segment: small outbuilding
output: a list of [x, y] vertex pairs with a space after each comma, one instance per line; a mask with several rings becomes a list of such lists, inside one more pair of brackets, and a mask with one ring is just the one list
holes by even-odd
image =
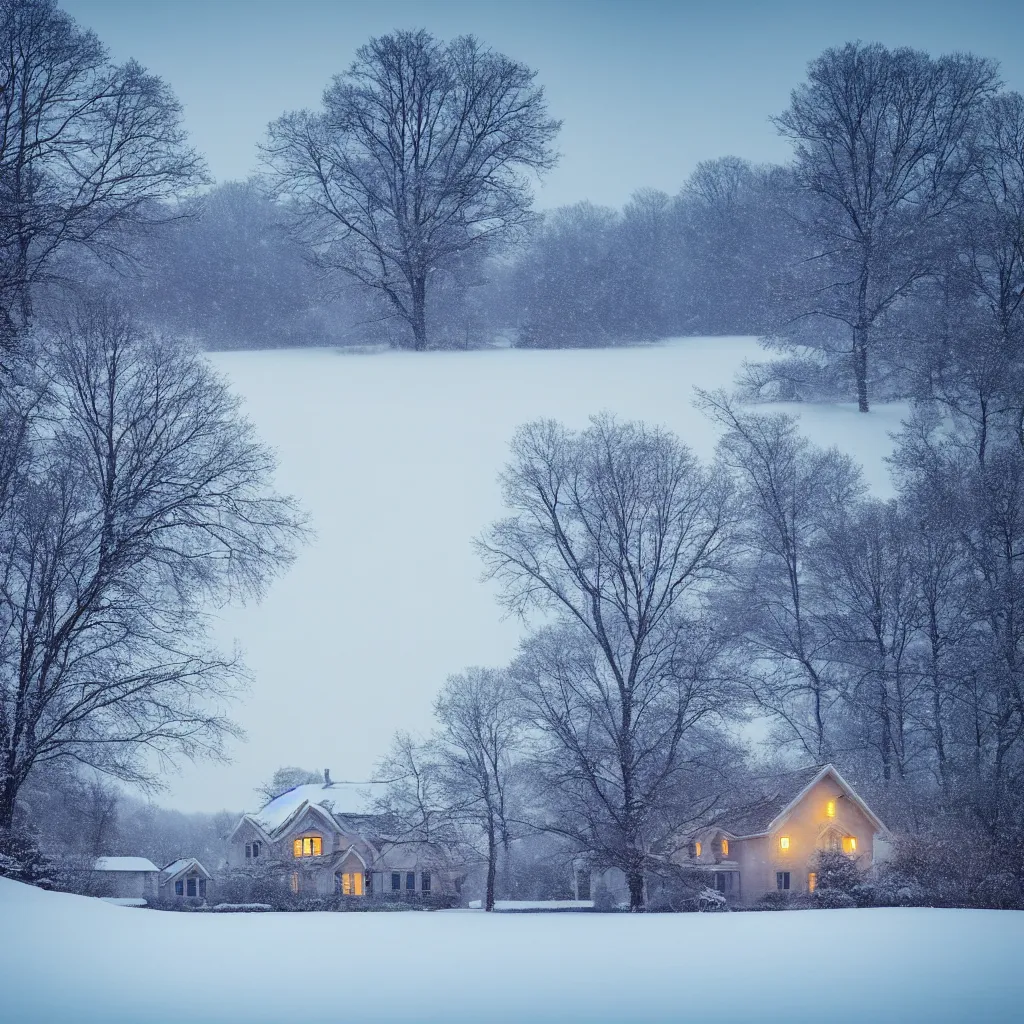
[[149, 859], [141, 857], [100, 857], [93, 863], [92, 874], [93, 888], [99, 896], [122, 899], [143, 900], [155, 899], [158, 895], [160, 871]]
[[175, 900], [192, 899], [206, 900], [212, 893], [213, 877], [203, 865], [195, 858], [182, 858], [167, 865], [160, 871], [159, 892], [162, 901], [171, 903]]

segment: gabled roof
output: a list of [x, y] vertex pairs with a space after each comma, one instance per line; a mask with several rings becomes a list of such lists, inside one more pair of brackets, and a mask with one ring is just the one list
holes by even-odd
[[780, 825], [809, 790], [821, 780], [830, 776], [865, 815], [878, 832], [888, 835], [890, 831], [846, 781], [832, 764], [812, 766], [772, 777], [767, 783], [764, 794], [754, 801], [724, 814], [716, 824], [719, 829], [738, 839], [769, 834]]
[[181, 858], [167, 865], [161, 871], [161, 883], [166, 884], [179, 875], [193, 871], [204, 876], [207, 880], [212, 880], [212, 876], [196, 858]]
[[98, 857], [94, 863], [93, 870], [98, 871], [123, 872], [155, 872], [159, 870], [149, 859], [140, 857]]

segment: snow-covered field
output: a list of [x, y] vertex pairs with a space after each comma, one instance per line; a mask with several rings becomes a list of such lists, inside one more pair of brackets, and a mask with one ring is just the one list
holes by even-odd
[[83, 897], [47, 893], [0, 878], [0, 1019], [5, 1022], [135, 1024], [284, 1024], [289, 1021], [401, 1022], [529, 1022], [752, 1021], [979, 1022], [1020, 1021], [1024, 997], [1020, 955], [1024, 945], [1024, 913], [914, 909], [645, 916], [581, 914], [486, 915], [475, 911], [374, 914], [185, 914], [126, 909]]
[[[255, 676], [254, 687], [235, 711], [250, 740], [234, 748], [234, 765], [186, 768], [161, 801], [181, 809], [252, 808], [254, 787], [282, 763], [331, 768], [334, 779], [365, 780], [397, 728], [428, 728], [432, 699], [447, 675], [472, 665], [502, 665], [511, 657], [521, 633], [517, 622], [502, 621], [470, 541], [502, 511], [496, 478], [517, 425], [535, 417], [554, 417], [578, 427], [599, 410], [669, 426], [701, 456], [712, 456], [717, 434], [692, 404], [693, 388], [730, 388], [743, 358], [764, 358], [753, 338], [710, 338], [673, 341], [647, 347], [599, 350], [352, 354], [323, 349], [222, 353], [211, 358], [246, 399], [247, 414], [280, 456], [279, 485], [298, 496], [311, 514], [317, 537], [260, 606], [227, 612], [220, 634], [226, 644], [238, 639]], [[887, 434], [898, 426], [903, 407], [879, 407], [865, 418], [851, 406], [795, 406], [809, 435], [827, 444], [838, 444], [864, 460], [871, 484], [884, 491], [888, 484], [882, 458], [892, 448]]]

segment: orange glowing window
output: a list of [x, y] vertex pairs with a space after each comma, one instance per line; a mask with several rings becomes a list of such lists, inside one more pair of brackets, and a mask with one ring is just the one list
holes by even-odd
[[782, 836], [780, 839], [780, 849], [786, 851], [790, 850], [790, 837], [786, 836]]
[[340, 877], [340, 888], [342, 895], [349, 896], [362, 896], [364, 893], [364, 875], [360, 872], [355, 873], [342, 873]]
[[842, 838], [842, 849], [845, 854], [851, 854], [856, 852], [857, 848], [857, 838], [852, 836], [847, 836]]
[[810, 872], [808, 875], [808, 891], [812, 893], [814, 892], [816, 887], [817, 881], [817, 876], [815, 872]]
[[729, 844], [728, 839], [722, 838], [721, 843], [721, 851], [723, 856], [728, 856], [729, 852]]
[[319, 836], [308, 836], [293, 840], [293, 853], [296, 858], [301, 857], [322, 856], [322, 838]]
[[702, 853], [702, 842], [695, 842], [695, 856], [700, 857]]
[[828, 800], [826, 807], [826, 813], [829, 818], [834, 818], [836, 813], [836, 804], [834, 800]]

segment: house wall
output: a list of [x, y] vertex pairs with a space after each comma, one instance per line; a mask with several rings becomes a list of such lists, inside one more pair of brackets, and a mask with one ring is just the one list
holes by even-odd
[[97, 892], [101, 895], [122, 898], [151, 898], [157, 896], [157, 872], [105, 871], [94, 871], [93, 876], [95, 880]]
[[[864, 871], [873, 863], [874, 825], [830, 776], [818, 782], [789, 814], [781, 826], [767, 836], [736, 840], [730, 844], [730, 858], [737, 860], [741, 870], [741, 901], [749, 904], [776, 887], [776, 871], [790, 871], [791, 893], [806, 893], [808, 889], [808, 873], [814, 869], [814, 861], [819, 851], [827, 847], [825, 836], [832, 827], [843, 836], [854, 836], [857, 840], [856, 864]], [[829, 800], [835, 800], [836, 812], [834, 819], [828, 817], [826, 808]], [[791, 842], [788, 850], [781, 850], [780, 838], [787, 835]]]

